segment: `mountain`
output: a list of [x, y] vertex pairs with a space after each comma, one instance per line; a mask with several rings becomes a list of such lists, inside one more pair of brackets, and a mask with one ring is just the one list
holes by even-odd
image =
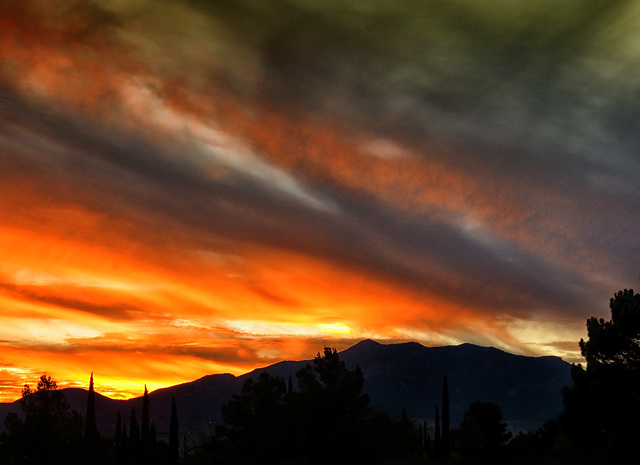
[[384, 345], [371, 341], [364, 341], [340, 354], [350, 368], [358, 364], [362, 368], [365, 379], [365, 388], [371, 399], [372, 405], [384, 408], [390, 415], [397, 415], [404, 409], [411, 415], [418, 418], [433, 418], [436, 405], [441, 405], [443, 375], [447, 373], [451, 411], [451, 424], [457, 427], [470, 403], [478, 400], [495, 402], [500, 406], [505, 420], [513, 426], [534, 427], [556, 417], [563, 407], [561, 393], [562, 387], [571, 384], [570, 365], [558, 357], [531, 357], [514, 355], [494, 348], [465, 344], [454, 346], [428, 348], [414, 342], [400, 344]]
[[[504, 418], [514, 430], [538, 428], [544, 421], [555, 418], [562, 409], [561, 388], [570, 384], [570, 365], [557, 357], [531, 357], [514, 355], [497, 349], [469, 344], [429, 348], [414, 342], [384, 345], [367, 339], [340, 353], [348, 368], [361, 367], [365, 380], [364, 389], [371, 399], [372, 407], [393, 417], [399, 417], [404, 409], [412, 418], [432, 420], [436, 404], [441, 406], [442, 384], [444, 373], [448, 378], [452, 427], [457, 426], [470, 403], [477, 400], [494, 402], [500, 405]], [[160, 440], [167, 435], [172, 396], [176, 400], [182, 433], [194, 436], [212, 431], [215, 424], [221, 423], [221, 408], [242, 386], [246, 379], [259, 376], [264, 371], [287, 380], [290, 375], [295, 384], [295, 373], [312, 360], [282, 362], [236, 377], [229, 374], [210, 375], [191, 382], [157, 390], [149, 394], [151, 417], [155, 423]], [[120, 411], [123, 421], [128, 423], [133, 406], [140, 417], [142, 397], [122, 401], [96, 395], [96, 412], [99, 429], [105, 435], [114, 434], [117, 412]], [[87, 392], [81, 389], [64, 389], [71, 407], [84, 414], [86, 408]], [[0, 418], [4, 419], [8, 411], [20, 411], [18, 403], [0, 404]]]

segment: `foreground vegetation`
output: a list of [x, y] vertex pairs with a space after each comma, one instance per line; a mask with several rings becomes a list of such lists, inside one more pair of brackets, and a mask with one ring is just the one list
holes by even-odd
[[149, 398], [145, 387], [140, 418], [133, 409], [126, 422], [118, 413], [115, 432], [102, 438], [96, 426], [94, 382], [91, 376], [85, 417], [72, 410], [53, 379], [44, 374], [34, 390], [25, 385], [20, 403], [23, 415], [9, 414], [4, 421], [7, 432], [0, 434], [0, 464], [186, 464], [296, 464], [479, 463], [540, 464], [545, 463], [616, 464], [635, 455], [640, 428], [637, 422], [640, 412], [640, 295], [625, 289], [610, 299], [611, 320], [591, 318], [587, 321], [588, 340], [578, 342], [587, 365], [572, 365], [573, 386], [563, 389], [564, 412], [537, 431], [510, 436], [497, 404], [479, 401], [471, 404], [457, 429], [450, 426], [447, 376], [443, 376], [442, 404], [434, 408], [434, 428], [428, 428], [426, 421], [415, 421], [405, 413], [396, 419], [372, 410], [363, 391], [364, 379], [360, 369], [348, 370], [335, 349], [327, 348], [297, 374], [295, 382], [264, 373], [257, 379], [248, 379], [240, 392], [232, 397], [222, 410], [223, 422], [208, 439], [194, 448], [181, 447], [178, 438], [178, 413], [174, 401], [171, 407], [169, 441], [158, 441], [149, 413]]

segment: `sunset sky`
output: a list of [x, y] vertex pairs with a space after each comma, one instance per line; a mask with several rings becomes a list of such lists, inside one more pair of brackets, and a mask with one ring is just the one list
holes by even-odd
[[608, 300], [619, 289], [639, 287], [640, 269], [640, 3], [628, 0], [393, 0], [0, 0], [0, 401], [16, 400], [24, 383], [34, 384], [44, 371], [64, 386], [87, 386], [92, 371], [97, 392], [114, 397], [141, 396], [145, 382], [150, 390], [224, 372], [238, 374], [282, 360], [312, 358], [325, 344], [343, 350], [366, 337], [385, 343], [415, 341], [430, 346], [469, 342], [527, 355], [555, 355], [577, 362], [588, 316], [609, 317]]

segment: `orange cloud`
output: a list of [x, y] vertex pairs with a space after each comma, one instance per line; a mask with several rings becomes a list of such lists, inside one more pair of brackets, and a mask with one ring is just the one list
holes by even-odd
[[[152, 389], [223, 371], [237, 374], [287, 358], [310, 358], [326, 344], [343, 349], [366, 336], [389, 341], [414, 340], [434, 344], [474, 342], [526, 353], [545, 352], [529, 342], [557, 339], [552, 328], [544, 336], [526, 331], [536, 305], [510, 288], [511, 282], [470, 282], [454, 257], [414, 256], [421, 248], [381, 228], [368, 231], [369, 224], [351, 216], [348, 205], [331, 200], [344, 193], [399, 223], [427, 219], [456, 231], [483, 252], [509, 243], [549, 258], [560, 255], [564, 242], [576, 239], [571, 225], [556, 218], [540, 221], [527, 200], [509, 197], [513, 186], [477, 166], [474, 172], [452, 165], [437, 142], [429, 152], [399, 138], [392, 140], [306, 114], [293, 113], [252, 90], [242, 95], [219, 92], [223, 85], [194, 85], [202, 75], [187, 79], [163, 67], [159, 74], [143, 53], [127, 52], [113, 18], [103, 11], [98, 17], [100, 34], [92, 34], [83, 5], [58, 11], [47, 2], [27, 3], [15, 1], [0, 5], [0, 66], [7, 85], [17, 93], [25, 115], [0, 109], [10, 129], [0, 133], [8, 149], [3, 158], [0, 240], [0, 339], [2, 346], [0, 400], [15, 400], [23, 383], [34, 383], [39, 372], [47, 371], [63, 385], [85, 385], [89, 373], [94, 371], [99, 392], [125, 397], [139, 395], [144, 383]], [[447, 244], [447, 230], [435, 237], [456, 252], [456, 244]], [[510, 308], [508, 317], [496, 315], [495, 307]]]
[[[470, 309], [461, 309], [452, 303], [422, 295], [409, 288], [393, 287], [373, 276], [337, 268], [332, 263], [306, 256], [265, 249], [243, 256], [246, 263], [241, 274], [234, 275], [217, 284], [210, 278], [234, 271], [215, 261], [206, 270], [207, 279], [198, 280], [191, 275], [155, 268], [144, 273], [144, 267], [121, 261], [121, 256], [98, 258], [95, 253], [83, 250], [86, 245], [55, 243], [56, 255], [34, 267], [37, 273], [7, 274], [4, 278], [14, 280], [0, 288], [1, 305], [14, 310], [4, 316], [0, 339], [6, 341], [2, 357], [26, 372], [13, 374], [16, 386], [28, 381], [34, 368], [57, 375], [63, 385], [82, 380], [92, 371], [99, 373], [106, 389], [124, 396], [139, 395], [137, 385], [145, 383], [153, 387], [188, 381], [209, 373], [221, 371], [239, 373], [286, 358], [309, 358], [325, 344], [333, 344], [346, 338], [349, 343], [365, 337], [395, 340], [430, 337], [434, 342], [460, 341], [454, 335], [459, 328], [480, 329], [486, 340], [505, 340], [504, 328], [489, 325]], [[82, 256], [94, 261], [83, 283], [69, 271], [79, 267]], [[118, 271], [131, 266], [136, 272], [124, 276]], [[10, 244], [6, 239], [0, 243], [25, 250], [27, 245]], [[46, 240], [40, 236], [36, 242], [46, 248]], [[154, 283], [148, 291], [142, 287], [144, 283]], [[6, 392], [4, 398], [16, 394], [14, 389]], [[194, 261], [193, 266], [201, 272], [205, 270]], [[15, 259], [16, 266], [28, 263]], [[60, 263], [60, 255], [68, 258]]]

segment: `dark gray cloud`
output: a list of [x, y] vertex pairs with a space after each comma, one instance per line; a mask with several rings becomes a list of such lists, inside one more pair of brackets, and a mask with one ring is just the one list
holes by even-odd
[[[605, 315], [608, 295], [636, 281], [640, 259], [640, 192], [637, 188], [640, 80], [635, 78], [640, 64], [627, 48], [637, 36], [632, 19], [639, 14], [634, 2], [584, 0], [565, 5], [554, 2], [426, 1], [404, 0], [394, 2], [229, 0], [97, 5], [92, 2], [77, 2], [64, 36], [113, 58], [114, 82], [101, 87], [101, 111], [95, 113], [24, 88], [2, 75], [0, 95], [1, 182], [8, 187], [0, 198], [16, 227], [32, 230], [51, 227], [41, 216], [49, 205], [79, 206], [97, 215], [105, 227], [78, 227], [75, 238], [110, 248], [129, 247], [146, 256], [147, 263], [196, 274], [176, 258], [197, 251], [239, 252], [254, 244], [315, 259], [411, 292], [438, 297], [492, 318], [580, 320], [592, 314]], [[278, 129], [277, 111], [289, 115], [290, 130], [297, 121], [339, 125], [342, 136], [356, 147], [358, 138], [384, 140], [408, 152], [423, 178], [415, 186], [425, 194], [404, 195], [402, 179], [410, 170], [389, 163], [387, 171], [399, 187], [378, 186], [372, 173], [355, 173], [372, 181], [352, 186], [337, 174], [340, 157], [332, 153], [310, 160], [316, 134], [311, 130], [301, 136]], [[119, 319], [134, 319], [142, 309], [121, 305], [109, 306], [4, 285], [3, 290], [37, 301]], [[297, 159], [288, 167], [251, 133], [224, 131], [232, 114], [262, 122]], [[250, 341], [243, 357], [234, 350], [171, 346], [166, 353], [233, 363], [260, 356]], [[289, 310], [300, 302], [257, 283], [246, 284], [252, 293]], [[460, 180], [442, 195], [430, 197], [436, 183], [427, 176], [433, 164]], [[137, 65], [113, 55], [113, 47]], [[231, 105], [237, 113], [222, 111]]]
[[[5, 283], [0, 283], [0, 290], [7, 294], [12, 295], [24, 300], [46, 304], [70, 310], [74, 310], [95, 315], [113, 320], [120, 320], [129, 321], [139, 318], [144, 315], [144, 311], [129, 304], [121, 303], [100, 305], [92, 302], [56, 295], [57, 290], [55, 286], [50, 287], [40, 286], [22, 286]], [[81, 294], [83, 289], [78, 288], [76, 293]]]

